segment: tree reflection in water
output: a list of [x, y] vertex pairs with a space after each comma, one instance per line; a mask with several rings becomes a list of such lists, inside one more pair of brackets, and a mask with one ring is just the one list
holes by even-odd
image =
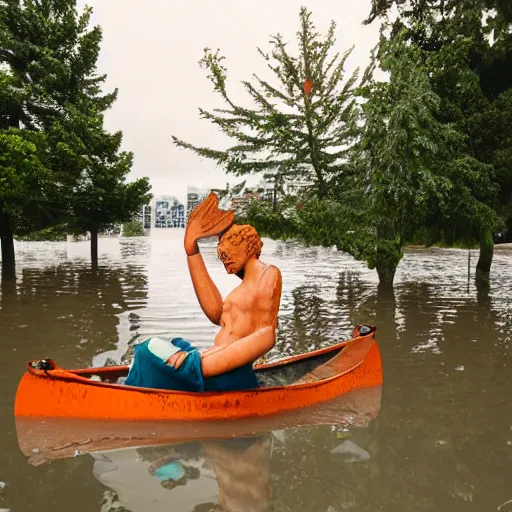
[[[57, 359], [61, 365], [89, 364], [95, 354], [115, 346], [119, 340], [117, 328], [120, 315], [131, 309], [144, 307], [147, 296], [147, 280], [143, 267], [131, 265], [121, 268], [100, 267], [94, 270], [87, 266], [79, 267], [68, 262], [58, 266], [39, 269], [24, 268], [13, 289], [3, 294], [0, 312], [0, 323], [12, 333], [11, 344], [26, 356], [26, 360], [37, 357], [44, 353]], [[82, 353], [76, 358], [77, 347]]]
[[[0, 348], [2, 391], [7, 400], [13, 399], [20, 376], [27, 361], [39, 357], [51, 357], [64, 367], [88, 366], [95, 355], [109, 348], [114, 348], [119, 341], [118, 326], [122, 315], [128, 314], [131, 309], [144, 307], [147, 296], [145, 271], [143, 266], [129, 265], [121, 268], [99, 267], [95, 271], [88, 265], [81, 266], [69, 261], [56, 265], [50, 265], [40, 268], [33, 268], [27, 265], [18, 272], [17, 280], [3, 286], [0, 307], [0, 328], [3, 338]], [[9, 504], [12, 510], [42, 510], [49, 503], [55, 503], [55, 493], [59, 493], [59, 510], [90, 511], [87, 498], [83, 503], [77, 503], [77, 496], [95, 496], [94, 503], [98, 502], [99, 486], [89, 479], [84, 482], [83, 474], [90, 474], [89, 464], [84, 458], [72, 459], [65, 464], [42, 471], [27, 465], [25, 457], [16, 449], [17, 443], [12, 415], [4, 414], [1, 420], [0, 453], [4, 454], [2, 468], [8, 473], [0, 476], [0, 480], [7, 480], [11, 483], [5, 488], [10, 497]], [[31, 491], [28, 495], [25, 490], [27, 481], [31, 482]], [[64, 482], [66, 487], [65, 496], [61, 491]]]
[[[360, 306], [368, 297], [368, 284], [363, 282], [356, 272], [347, 271], [339, 273], [338, 280], [332, 279], [329, 287], [324, 284], [307, 283], [293, 289], [291, 295], [290, 312], [279, 319], [279, 336], [274, 352], [279, 356], [296, 354], [321, 348], [350, 338], [353, 327], [358, 323], [357, 319], [361, 317], [358, 310]], [[367, 318], [360, 323], [368, 323]]]

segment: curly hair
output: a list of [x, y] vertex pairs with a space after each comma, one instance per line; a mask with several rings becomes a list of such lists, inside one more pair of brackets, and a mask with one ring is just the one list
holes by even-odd
[[239, 225], [233, 224], [222, 236], [218, 248], [219, 258], [220, 256], [221, 247], [225, 245], [236, 247], [245, 242], [247, 249], [247, 257], [254, 256], [258, 257], [260, 256], [263, 243], [255, 228], [249, 225]]

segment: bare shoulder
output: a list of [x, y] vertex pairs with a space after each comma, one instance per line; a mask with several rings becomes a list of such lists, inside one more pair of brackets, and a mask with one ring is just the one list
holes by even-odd
[[282, 279], [280, 270], [276, 267], [270, 264], [264, 271], [260, 284], [258, 294], [260, 298], [259, 304], [261, 309], [270, 314], [269, 321], [274, 328], [277, 328], [277, 317], [280, 305], [282, 289]]
[[272, 265], [268, 265], [263, 272], [263, 274], [260, 283], [261, 287], [266, 290], [273, 290], [277, 287], [281, 286], [282, 279], [280, 270], [276, 266]]

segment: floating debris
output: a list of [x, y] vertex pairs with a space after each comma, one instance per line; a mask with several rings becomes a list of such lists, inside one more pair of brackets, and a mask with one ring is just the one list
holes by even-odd
[[334, 448], [329, 452], [332, 454], [340, 454], [348, 456], [352, 456], [347, 458], [347, 462], [362, 461], [368, 460], [372, 457], [369, 452], [360, 447], [351, 440], [345, 440], [338, 446]]
[[498, 512], [508, 512], [512, 511], [512, 500], [509, 500], [498, 506], [497, 509]]

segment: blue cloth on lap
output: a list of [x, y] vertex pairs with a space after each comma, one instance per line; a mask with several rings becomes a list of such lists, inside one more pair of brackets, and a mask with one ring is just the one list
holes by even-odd
[[[135, 347], [135, 354], [133, 364], [124, 385], [160, 389], [182, 391], [227, 391], [253, 389], [259, 386], [251, 363], [217, 376], [205, 379], [202, 374], [201, 365], [201, 358], [198, 349], [182, 338], [175, 338], [171, 340], [165, 340], [156, 338], [146, 340]], [[178, 369], [172, 367], [165, 363], [171, 355], [180, 350], [189, 353]]]
[[204, 379], [204, 391], [226, 391], [245, 390], [258, 388], [259, 386], [253, 367], [252, 363], [240, 367], [228, 372], [212, 377]]
[[[149, 338], [135, 347], [134, 361], [124, 385], [160, 389], [183, 391], [204, 391], [204, 384], [199, 351], [183, 338], [175, 338], [170, 341], [166, 340], [170, 348], [168, 353], [158, 355], [151, 351], [149, 345], [153, 341]], [[165, 363], [171, 355], [180, 350], [190, 353], [177, 370]]]

